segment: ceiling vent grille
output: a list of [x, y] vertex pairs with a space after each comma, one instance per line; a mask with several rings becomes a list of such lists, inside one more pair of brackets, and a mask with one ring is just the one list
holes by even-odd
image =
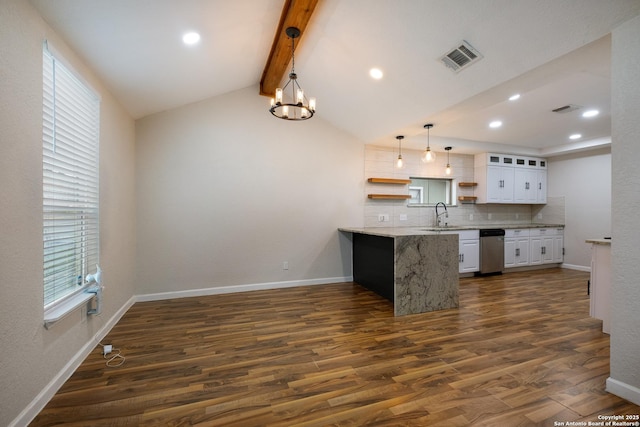
[[582, 108], [581, 106], [573, 104], [569, 104], [552, 110], [552, 112], [557, 113], [566, 113], [570, 112], [575, 111]]
[[467, 42], [463, 40], [459, 45], [442, 56], [440, 59], [446, 66], [456, 73], [468, 67], [479, 60], [483, 58], [483, 55], [481, 54]]

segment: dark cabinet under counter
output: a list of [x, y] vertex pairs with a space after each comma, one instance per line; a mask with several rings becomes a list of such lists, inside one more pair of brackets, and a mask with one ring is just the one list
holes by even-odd
[[341, 231], [352, 233], [353, 281], [364, 287], [393, 302], [395, 316], [420, 313], [455, 308], [459, 307], [458, 238], [456, 234], [425, 233], [407, 234], [361, 229], [340, 229]]

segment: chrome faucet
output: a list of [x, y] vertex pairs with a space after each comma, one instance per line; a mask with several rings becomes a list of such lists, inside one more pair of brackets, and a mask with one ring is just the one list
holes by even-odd
[[[444, 202], [439, 202], [435, 205], [436, 219], [436, 226], [439, 227], [441, 226], [441, 216], [445, 214], [445, 218], [448, 218], [448, 213], [446, 205]], [[444, 208], [444, 212], [442, 213], [438, 213], [438, 208], [441, 204]], [[445, 227], [447, 225], [446, 221], [445, 223]]]

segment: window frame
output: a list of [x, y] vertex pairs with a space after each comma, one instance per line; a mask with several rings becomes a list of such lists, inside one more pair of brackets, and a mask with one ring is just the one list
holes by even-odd
[[410, 188], [423, 188], [422, 194], [423, 202], [421, 203], [412, 203], [413, 199], [410, 199], [406, 202], [408, 207], [433, 207], [437, 202], [430, 202], [429, 191], [427, 187], [428, 183], [432, 181], [443, 182], [445, 183], [445, 200], [438, 200], [438, 202], [442, 202], [449, 206], [457, 206], [456, 199], [456, 178], [436, 177], [427, 177], [411, 176], [410, 178], [412, 182], [409, 184]]
[[46, 319], [48, 314], [57, 311], [86, 288], [86, 276], [95, 270], [100, 258], [100, 209], [99, 174], [100, 98], [94, 89], [84, 81], [72, 67], [45, 41], [43, 45], [43, 123], [42, 142], [43, 164], [42, 168], [43, 184], [42, 192], [43, 280], [43, 303]]

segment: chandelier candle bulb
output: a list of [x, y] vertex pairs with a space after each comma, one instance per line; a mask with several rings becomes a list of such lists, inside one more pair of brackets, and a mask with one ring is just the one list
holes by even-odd
[[275, 102], [276, 104], [280, 104], [282, 103], [283, 93], [282, 88], [277, 88], [275, 92]]
[[297, 93], [296, 103], [301, 104], [303, 103], [304, 96], [303, 95], [303, 90], [299, 89], [298, 88]]
[[316, 99], [315, 97], [311, 97], [309, 101], [309, 108], [311, 111], [315, 111], [316, 107]]
[[282, 109], [282, 115], [284, 118], [288, 118], [288, 106], [284, 106]]

